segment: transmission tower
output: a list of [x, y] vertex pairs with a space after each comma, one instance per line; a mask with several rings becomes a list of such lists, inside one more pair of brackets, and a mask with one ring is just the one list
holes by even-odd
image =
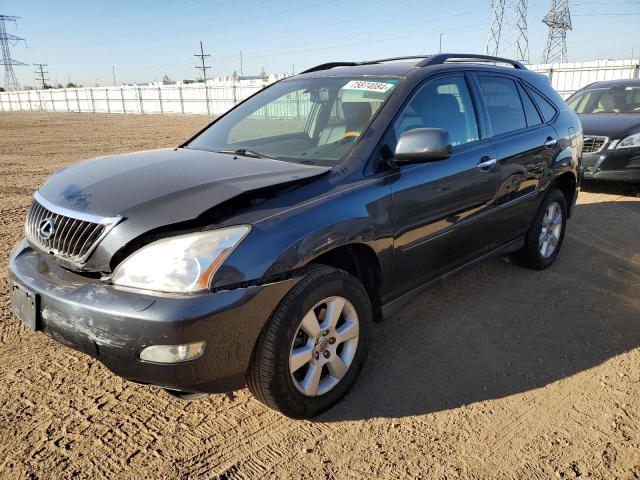
[[200, 54], [194, 54], [195, 57], [199, 57], [201, 61], [201, 66], [197, 66], [194, 68], [201, 69], [202, 71], [202, 75], [203, 81], [206, 85], [207, 79], [207, 70], [211, 68], [210, 66], [205, 65], [205, 58], [211, 56], [208, 54], [204, 54], [202, 41], [200, 41]]
[[562, 63], [567, 62], [567, 48], [566, 41], [567, 31], [572, 29], [572, 25], [570, 11], [570, 4], [569, 0], [552, 0], [551, 7], [543, 21], [549, 28], [546, 45], [543, 52], [541, 63]]
[[528, 26], [527, 28], [527, 0], [518, 0], [516, 7], [516, 21], [515, 25], [516, 35], [516, 40], [515, 44], [516, 48], [516, 60], [525, 62], [529, 64]]
[[23, 66], [28, 64], [12, 59], [11, 57], [10, 50], [10, 45], [14, 46], [25, 39], [6, 33], [6, 22], [14, 22], [14, 25], [19, 17], [3, 15], [0, 15], [0, 44], [2, 52], [2, 61], [0, 65], [4, 65], [5, 73], [5, 90], [9, 91], [18, 90], [19, 86], [16, 76], [13, 70], [13, 66]]
[[47, 66], [47, 64], [36, 63], [32, 64], [38, 69], [35, 71], [36, 77], [36, 81], [41, 83], [42, 87], [42, 89], [46, 89], [47, 88], [47, 84], [46, 82], [50, 79], [45, 77], [45, 74], [49, 73], [48, 71], [44, 71], [43, 68]]
[[500, 49], [500, 43], [503, 24], [505, 5], [505, 0], [492, 0], [492, 4], [491, 6], [493, 13], [490, 28], [489, 36], [487, 40], [486, 49], [488, 55], [498, 56]]
[[[527, 0], [492, 0], [492, 17], [488, 39], [487, 38], [486, 50], [487, 54], [497, 56], [503, 51], [509, 56], [513, 56], [518, 60], [527, 63], [529, 60], [528, 41], [527, 18]], [[504, 29], [514, 33], [508, 36], [504, 35]]]

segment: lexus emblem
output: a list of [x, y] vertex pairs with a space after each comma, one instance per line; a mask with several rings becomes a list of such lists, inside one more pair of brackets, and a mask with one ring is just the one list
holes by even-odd
[[53, 220], [48, 218], [45, 218], [39, 223], [38, 228], [38, 234], [42, 240], [47, 240], [51, 238], [54, 234], [56, 230], [56, 226]]

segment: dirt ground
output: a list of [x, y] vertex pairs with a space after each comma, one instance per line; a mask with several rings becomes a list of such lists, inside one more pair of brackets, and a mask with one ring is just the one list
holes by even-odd
[[35, 189], [56, 169], [84, 158], [111, 153], [177, 145], [207, 122], [205, 117], [21, 113], [0, 113], [0, 478], [400, 478], [640, 478], [640, 200], [637, 188], [590, 185], [582, 192], [558, 263], [544, 272], [526, 271], [499, 257], [465, 272], [416, 299], [393, 319], [375, 328], [368, 362], [354, 388], [335, 408], [312, 421], [292, 421], [265, 408], [245, 390], [189, 403], [175, 400], [156, 388], [140, 386], [118, 379], [97, 361], [58, 344], [41, 333], [30, 333], [11, 316], [7, 290], [6, 258], [21, 235], [25, 210]]

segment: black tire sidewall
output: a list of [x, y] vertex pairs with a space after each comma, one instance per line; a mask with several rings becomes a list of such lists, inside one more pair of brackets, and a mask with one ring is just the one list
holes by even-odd
[[[276, 310], [266, 328], [275, 330], [265, 334], [274, 333], [274, 356], [267, 361], [274, 364], [265, 366], [274, 369], [274, 374], [268, 388], [280, 411], [291, 417], [306, 418], [313, 416], [330, 407], [343, 397], [355, 380], [366, 358], [372, 321], [372, 311], [370, 301], [366, 291], [358, 280], [346, 272], [333, 268], [321, 267], [322, 271], [313, 268], [309, 275], [315, 277], [306, 283], [304, 279], [288, 293]], [[322, 300], [333, 296], [342, 296], [352, 304], [358, 316], [359, 324], [359, 334], [357, 351], [347, 373], [336, 386], [324, 395], [313, 397], [305, 396], [295, 387], [289, 371], [289, 358], [292, 342], [304, 315]], [[261, 361], [258, 355], [256, 360]]]
[[[537, 212], [527, 236], [525, 251], [523, 252], [526, 256], [526, 262], [532, 267], [536, 269], [543, 269], [553, 264], [561, 249], [565, 235], [567, 218], [567, 202], [563, 193], [559, 190], [555, 188], [548, 193]], [[562, 225], [560, 237], [555, 250], [549, 258], [545, 258], [540, 254], [539, 239], [540, 233], [544, 216], [547, 209], [553, 203], [559, 203], [562, 214]]]

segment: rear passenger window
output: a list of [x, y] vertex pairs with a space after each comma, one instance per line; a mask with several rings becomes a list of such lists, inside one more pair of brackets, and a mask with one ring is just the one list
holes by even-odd
[[527, 124], [529, 127], [542, 124], [542, 121], [540, 115], [533, 102], [527, 93], [522, 86], [518, 84], [518, 90], [520, 94], [524, 109], [526, 117]]
[[481, 91], [484, 98], [492, 128], [493, 134], [497, 135], [521, 129], [526, 128], [527, 124], [525, 114], [515, 82], [509, 79], [498, 77], [478, 76]]
[[551, 103], [535, 91], [530, 89], [528, 91], [530, 92], [534, 100], [540, 109], [543, 115], [545, 122], [549, 122], [556, 116], [557, 110]]

